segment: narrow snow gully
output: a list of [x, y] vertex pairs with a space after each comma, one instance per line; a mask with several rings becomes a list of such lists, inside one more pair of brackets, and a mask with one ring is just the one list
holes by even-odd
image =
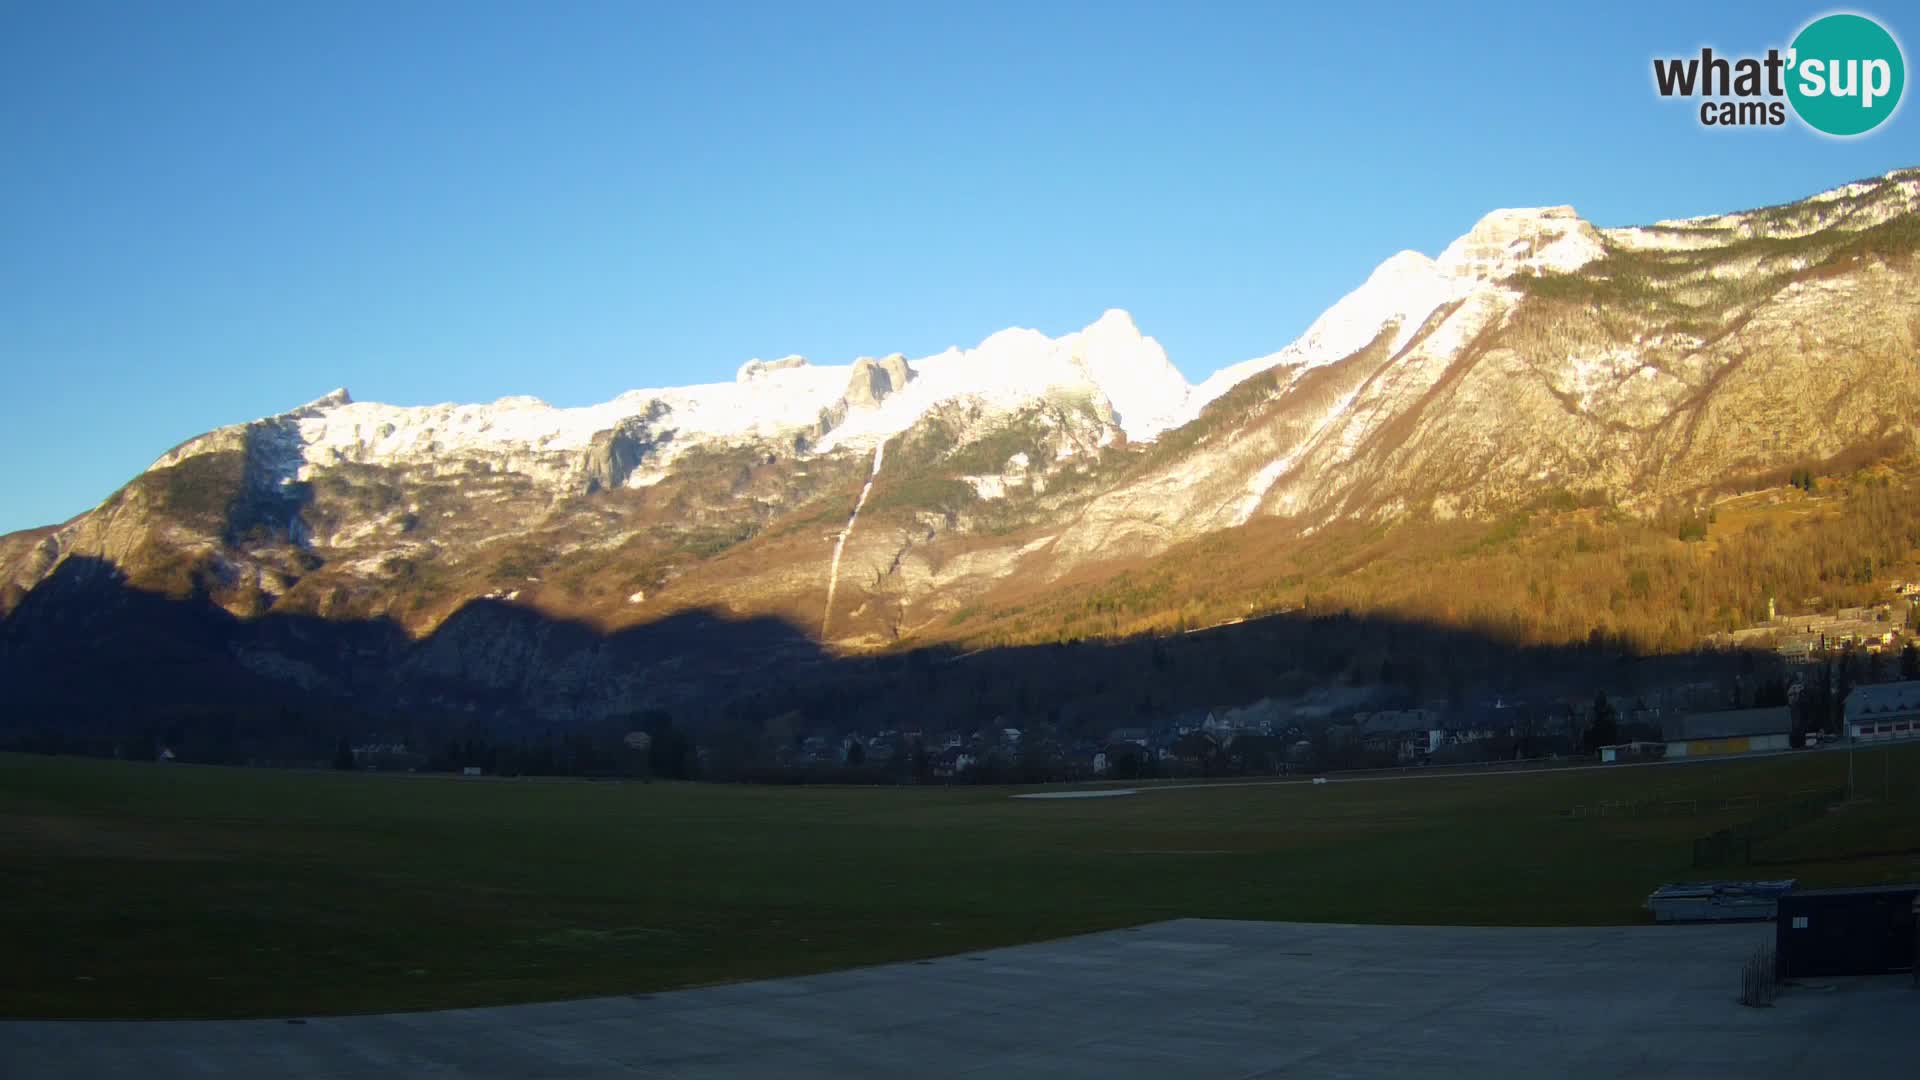
[[830, 566], [829, 586], [822, 621], [821, 640], [826, 641], [837, 585], [837, 579], [844, 547], [855, 525], [860, 511], [867, 499], [882, 465], [885, 443], [884, 438], [876, 447], [870, 474], [857, 499], [847, 523], [840, 533], [834, 548]]
[[1232, 522], [1236, 526], [1244, 524], [1254, 516], [1274, 486], [1290, 472], [1306, 454], [1317, 448], [1324, 441], [1336, 422], [1346, 415], [1360, 392], [1361, 386], [1356, 386], [1335, 402], [1312, 430], [1300, 439], [1288, 453], [1265, 466], [1248, 481], [1242, 501]]

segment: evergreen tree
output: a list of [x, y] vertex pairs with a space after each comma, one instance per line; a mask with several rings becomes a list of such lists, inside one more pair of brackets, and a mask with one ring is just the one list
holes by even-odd
[[1868, 653], [1865, 681], [1869, 683], [1879, 683], [1887, 680], [1888, 663], [1884, 653], [1880, 651], [1872, 651]]
[[1754, 693], [1753, 707], [1776, 707], [1789, 705], [1786, 682], [1777, 676], [1763, 681]]
[[1792, 744], [1795, 748], [1803, 747], [1807, 732], [1822, 730], [1829, 714], [1832, 689], [1832, 678], [1829, 665], [1822, 660], [1805, 678], [1801, 692], [1795, 705]]
[[1593, 710], [1592, 721], [1588, 729], [1586, 741], [1589, 751], [1596, 751], [1603, 746], [1615, 744], [1618, 740], [1618, 724], [1617, 713], [1602, 691], [1596, 694]]
[[1833, 691], [1829, 701], [1829, 714], [1823, 726], [1825, 730], [1837, 733], [1843, 730], [1845, 700], [1855, 686], [1861, 683], [1862, 666], [1856, 653], [1850, 649], [1845, 651], [1836, 666], [1837, 674]]

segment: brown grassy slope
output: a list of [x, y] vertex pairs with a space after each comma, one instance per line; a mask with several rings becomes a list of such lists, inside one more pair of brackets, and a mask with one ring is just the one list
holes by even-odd
[[1394, 525], [1341, 524], [1305, 537], [1278, 520], [1263, 520], [1180, 545], [1163, 556], [1108, 575], [1086, 571], [1051, 587], [1011, 581], [931, 630], [929, 636], [976, 644], [1026, 643], [1183, 630], [1262, 613], [1299, 608], [1389, 613], [1478, 628], [1519, 643], [1558, 643], [1584, 640], [1596, 632], [1651, 650], [1676, 650], [1763, 616], [1769, 596], [1786, 612], [1812, 600], [1827, 607], [1885, 598], [1885, 583], [1920, 561], [1920, 464], [1907, 459], [1828, 479], [1815, 495], [1778, 487], [1723, 501], [1705, 517], [1679, 516], [1646, 520], [1559, 494], [1494, 522], [1414, 520]]

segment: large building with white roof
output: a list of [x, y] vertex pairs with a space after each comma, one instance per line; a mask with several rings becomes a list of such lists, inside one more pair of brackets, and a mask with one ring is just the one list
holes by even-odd
[[1844, 703], [1845, 732], [1849, 739], [1875, 741], [1920, 737], [1920, 680], [1858, 686], [1850, 692]]

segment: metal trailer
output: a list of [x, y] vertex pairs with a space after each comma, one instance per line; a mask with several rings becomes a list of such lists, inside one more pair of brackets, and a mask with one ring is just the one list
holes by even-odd
[[1765, 921], [1775, 918], [1777, 901], [1795, 887], [1796, 879], [1764, 881], [1732, 881], [1666, 884], [1651, 893], [1645, 905], [1658, 922], [1728, 921], [1739, 920]]
[[1920, 911], [1920, 885], [1902, 885], [1799, 891], [1780, 897], [1776, 922], [1776, 953], [1782, 978], [1882, 974], [1913, 970], [1916, 963], [1916, 913]]

